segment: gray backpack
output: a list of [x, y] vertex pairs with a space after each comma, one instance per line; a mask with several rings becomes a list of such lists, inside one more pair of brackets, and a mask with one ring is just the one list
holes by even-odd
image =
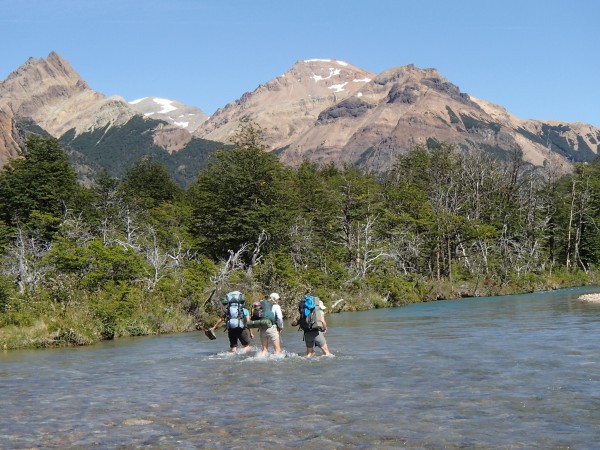
[[245, 300], [244, 294], [238, 291], [234, 291], [227, 294], [222, 301], [226, 306], [227, 310], [226, 319], [226, 323], [227, 329], [245, 328], [244, 306]]

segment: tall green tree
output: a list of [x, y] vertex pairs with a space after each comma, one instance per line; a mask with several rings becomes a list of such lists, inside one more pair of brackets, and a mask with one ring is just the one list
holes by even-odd
[[12, 160], [0, 173], [0, 220], [6, 224], [12, 226], [19, 222], [27, 223], [34, 211], [52, 216], [59, 217], [69, 208], [76, 204], [77, 200], [81, 193], [81, 189], [77, 183], [77, 176], [70, 164], [67, 156], [56, 139], [39, 137], [32, 134], [26, 141], [26, 158]]
[[152, 207], [163, 202], [172, 202], [181, 198], [183, 193], [182, 189], [175, 183], [167, 171], [164, 166], [150, 158], [143, 158], [135, 163], [128, 171], [122, 183], [121, 188], [122, 194], [125, 199], [135, 202], [146, 208]]
[[196, 181], [189, 189], [189, 197], [193, 212], [191, 228], [201, 248], [210, 256], [220, 258], [227, 254], [229, 250], [236, 251], [245, 244], [250, 245], [256, 243], [259, 235], [264, 231], [268, 239], [265, 249], [280, 245], [285, 239], [285, 233], [290, 217], [289, 202], [285, 187], [289, 172], [279, 161], [275, 155], [266, 151], [264, 145], [259, 144], [256, 139], [257, 131], [255, 125], [246, 123], [233, 150], [220, 149], [213, 153], [207, 166], [199, 175]]

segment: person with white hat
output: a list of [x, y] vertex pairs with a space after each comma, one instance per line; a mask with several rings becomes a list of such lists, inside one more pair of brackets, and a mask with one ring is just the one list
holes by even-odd
[[283, 328], [283, 317], [281, 308], [279, 304], [280, 294], [274, 292], [269, 295], [268, 301], [272, 303], [271, 310], [274, 317], [274, 323], [269, 326], [260, 326], [259, 329], [262, 349], [261, 350], [261, 354], [267, 356], [269, 344], [272, 345], [275, 354], [281, 353], [280, 334]]

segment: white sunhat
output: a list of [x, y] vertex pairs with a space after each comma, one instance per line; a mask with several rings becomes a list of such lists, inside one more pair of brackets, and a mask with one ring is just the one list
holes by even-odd
[[325, 310], [327, 308], [321, 300], [319, 300], [318, 303], [318, 305], [321, 310]]
[[280, 298], [279, 294], [274, 292], [269, 295], [269, 298], [276, 300], [279, 300]]

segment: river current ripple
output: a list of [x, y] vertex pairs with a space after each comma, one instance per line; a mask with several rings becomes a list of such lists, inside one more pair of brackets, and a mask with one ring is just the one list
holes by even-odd
[[283, 357], [258, 357], [256, 344], [248, 355], [229, 355], [225, 332], [212, 342], [200, 333], [117, 340], [83, 348], [0, 352], [0, 448], [159, 448], [163, 449], [240, 448], [366, 449], [551, 448], [596, 449], [600, 438], [600, 305], [580, 302], [577, 296], [600, 289], [583, 288], [526, 295], [469, 299], [420, 304], [400, 308], [328, 315], [328, 342], [334, 356], [305, 359], [301, 333], [288, 325], [283, 333]]

